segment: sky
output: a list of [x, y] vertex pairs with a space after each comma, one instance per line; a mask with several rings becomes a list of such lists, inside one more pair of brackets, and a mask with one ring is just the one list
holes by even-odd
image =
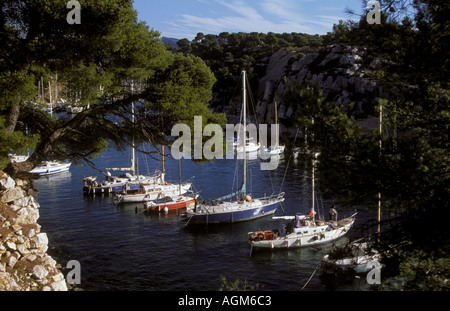
[[352, 9], [358, 14], [362, 13], [364, 0], [221, 0], [167, 0], [163, 1], [149, 0], [134, 0], [134, 7], [138, 12], [138, 21], [145, 21], [148, 26], [160, 32], [162, 36], [180, 39], [185, 38], [191, 40], [200, 32], [207, 34], [219, 34], [223, 32], [231, 32], [292, 33], [325, 34], [331, 31], [333, 25], [341, 19], [346, 20], [353, 17], [344, 12], [347, 7]]

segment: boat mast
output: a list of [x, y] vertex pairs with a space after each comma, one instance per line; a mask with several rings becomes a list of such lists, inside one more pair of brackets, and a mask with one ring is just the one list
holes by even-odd
[[312, 208], [313, 218], [315, 215], [315, 175], [315, 158], [313, 155], [312, 166]]
[[[383, 111], [383, 107], [380, 101], [380, 106], [379, 125], [379, 131], [380, 135], [379, 148], [380, 146], [379, 152], [379, 156], [381, 160], [382, 144], [382, 134], [383, 136], [382, 129]], [[377, 224], [377, 228], [378, 238], [380, 237], [381, 229], [381, 189], [378, 194], [378, 207]], [[379, 186], [381, 187], [381, 180]]]
[[181, 188], [181, 159], [177, 160], [179, 161], [178, 165], [179, 173], [179, 195], [181, 196], [182, 193]]
[[55, 79], [55, 104], [54, 102], [55, 106], [56, 107], [58, 103], [58, 75], [56, 72]]
[[[135, 147], [134, 132], [133, 132], [132, 136], [131, 149], [131, 165], [130, 167], [122, 168], [106, 168], [106, 171], [131, 171], [133, 176], [136, 176], [136, 166]], [[131, 104], [131, 116], [133, 127], [133, 131], [134, 131], [135, 117], [135, 106], [133, 101]], [[133, 95], [134, 91], [134, 83], [132, 79], [131, 84], [131, 92]]]
[[[135, 148], [134, 133], [132, 136], [132, 152], [131, 167], [132, 175], [135, 176], [136, 174], [135, 152]], [[134, 102], [132, 102], [132, 119], [133, 129], [134, 131], [135, 115], [135, 109]], [[132, 79], [131, 84], [131, 89], [132, 95], [134, 92], [134, 83]]]
[[[161, 145], [162, 161], [162, 182], [164, 182], [165, 178], [165, 157], [164, 155], [165, 151], [164, 144]], [[161, 115], [161, 119], [162, 135], [164, 135], [164, 113], [162, 110]]]
[[276, 141], [275, 148], [278, 148], [279, 141], [278, 140], [279, 136], [278, 131], [279, 130], [278, 127], [277, 109], [277, 103], [275, 100], [275, 117], [276, 133]]
[[243, 135], [244, 140], [243, 147], [244, 162], [243, 177], [243, 183], [245, 188], [243, 189], [245, 190], [243, 193], [245, 198], [246, 192], [246, 177], [247, 179], [246, 173], [247, 167], [246, 146], [246, 71], [242, 71], [243, 78], [242, 76], [243, 84], [243, 120], [244, 118]]

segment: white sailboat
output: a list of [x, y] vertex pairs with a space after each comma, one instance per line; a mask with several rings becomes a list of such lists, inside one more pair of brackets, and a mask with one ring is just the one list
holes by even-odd
[[[185, 195], [190, 189], [193, 183], [189, 182], [181, 183], [181, 169], [179, 165], [180, 177], [179, 185], [170, 183], [165, 180], [165, 173], [164, 146], [162, 146], [162, 172], [156, 180], [148, 181], [141, 181], [138, 185], [137, 191], [135, 188], [129, 188], [134, 183], [127, 183], [122, 190], [117, 196], [117, 200], [118, 204], [123, 203], [131, 203], [148, 202], [156, 200], [162, 201], [161, 200], [168, 197]], [[184, 196], [182, 199], [186, 199]]]
[[[161, 181], [157, 181], [156, 183], [148, 183], [150, 184], [141, 183], [137, 191], [127, 191], [130, 189], [124, 189], [124, 192], [117, 195], [118, 203], [132, 203], [147, 202], [163, 198], [169, 196], [169, 197], [173, 196], [186, 194], [190, 190], [192, 183], [188, 182], [180, 185], [165, 182], [163, 178], [164, 174], [161, 175]], [[129, 187], [125, 184], [125, 188]]]
[[[343, 274], [354, 273], [359, 274], [366, 273], [372, 270], [375, 263], [380, 269], [382, 266], [379, 262], [382, 258], [381, 254], [373, 247], [374, 243], [368, 241], [362, 243], [356, 242], [352, 242], [346, 245], [342, 248], [335, 249], [334, 252], [325, 255], [321, 260], [320, 266], [323, 272], [330, 274]], [[377, 238], [379, 238], [381, 233], [381, 193], [378, 193], [378, 204], [377, 227]], [[383, 109], [380, 104], [379, 129], [380, 137], [383, 135], [382, 129]], [[382, 148], [382, 139], [380, 138], [379, 144], [381, 153]]]
[[[260, 150], [261, 146], [260, 142], [253, 140], [256, 138], [252, 137], [247, 137], [247, 134], [245, 130], [243, 133], [244, 134], [238, 133], [238, 137], [237, 141], [235, 145], [236, 149], [236, 153], [240, 156], [249, 154], [256, 153]], [[244, 118], [243, 123], [245, 124], [247, 123], [247, 119], [246, 107], [244, 107], [243, 113], [244, 111], [243, 118]], [[239, 139], [239, 135], [243, 135], [242, 139]], [[245, 73], [242, 74], [245, 76]]]
[[249, 138], [246, 138], [245, 141], [245, 145], [237, 145], [236, 152], [239, 154], [246, 153], [250, 153], [257, 152], [260, 148], [260, 143], [256, 142]]
[[362, 274], [366, 273], [372, 270], [375, 263], [379, 263], [381, 256], [377, 250], [371, 247], [369, 243], [365, 242], [361, 243], [351, 243], [345, 246], [344, 249], [337, 250], [338, 255], [334, 255], [333, 253], [326, 254], [321, 260], [320, 267], [322, 271], [328, 274], [345, 274], [349, 273]]
[[[203, 225], [239, 222], [255, 219], [273, 214], [281, 203], [284, 201], [284, 193], [274, 194], [270, 197], [258, 198], [253, 198], [246, 193], [247, 167], [247, 159], [246, 152], [247, 144], [243, 144], [242, 151], [244, 154], [243, 183], [241, 188], [236, 192], [215, 200], [210, 204], [200, 204], [193, 209], [186, 212], [186, 225], [202, 224]], [[243, 133], [246, 134], [246, 72], [243, 70], [242, 75], [243, 85], [242, 89], [243, 93]], [[225, 201], [234, 197], [238, 198], [234, 201]]]
[[312, 176], [312, 208], [309, 215], [301, 215], [289, 216], [273, 217], [273, 219], [285, 219], [290, 221], [283, 229], [249, 232], [248, 235], [248, 241], [252, 249], [283, 249], [298, 248], [327, 243], [335, 240], [345, 235], [351, 228], [355, 220], [356, 213], [350, 217], [342, 219], [338, 221], [331, 221], [326, 222], [315, 218], [314, 165], [313, 161]]
[[[141, 183], [146, 183], [153, 184], [165, 179], [162, 173], [156, 171], [153, 175], [148, 176], [136, 174], [136, 157], [134, 145], [134, 141], [133, 139], [131, 149], [131, 163], [130, 167], [106, 168], [107, 174], [106, 172], [105, 180], [101, 181], [97, 181], [97, 177], [93, 176], [88, 176], [83, 179], [83, 193], [91, 195], [108, 193], [106, 194], [115, 193], [123, 190], [124, 186], [127, 185], [129, 190], [137, 190]], [[117, 176], [111, 175], [110, 171], [132, 172]], [[132, 103], [132, 120], [134, 123], [134, 103]]]
[[274, 146], [270, 146], [263, 151], [267, 153], [271, 156], [279, 156], [283, 154], [285, 149], [285, 146], [283, 145], [279, 145], [279, 129], [278, 125], [277, 108], [277, 104], [275, 101], [275, 113], [276, 131], [276, 141]]

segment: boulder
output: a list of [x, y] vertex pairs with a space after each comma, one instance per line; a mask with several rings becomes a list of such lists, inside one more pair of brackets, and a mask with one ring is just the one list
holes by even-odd
[[42, 279], [46, 277], [48, 273], [48, 271], [41, 265], [35, 265], [33, 269], [33, 273], [32, 273], [34, 277], [38, 279]]
[[6, 190], [1, 194], [1, 202], [5, 203], [9, 203], [22, 198], [24, 197], [23, 192], [23, 191], [17, 188], [10, 188]]
[[16, 184], [14, 180], [8, 175], [5, 173], [1, 171], [0, 172], [0, 190], [5, 190], [14, 188]]
[[46, 233], [38, 233], [40, 234], [36, 234], [32, 239], [32, 240], [34, 243], [34, 247], [37, 248], [46, 248], [48, 245], [48, 238]]

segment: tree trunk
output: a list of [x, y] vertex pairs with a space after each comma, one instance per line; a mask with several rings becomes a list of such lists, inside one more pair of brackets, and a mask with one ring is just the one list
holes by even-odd
[[4, 129], [6, 132], [10, 133], [14, 132], [19, 118], [20, 112], [20, 107], [21, 99], [20, 99], [14, 103], [13, 104], [7, 116], [6, 121], [6, 125]]

